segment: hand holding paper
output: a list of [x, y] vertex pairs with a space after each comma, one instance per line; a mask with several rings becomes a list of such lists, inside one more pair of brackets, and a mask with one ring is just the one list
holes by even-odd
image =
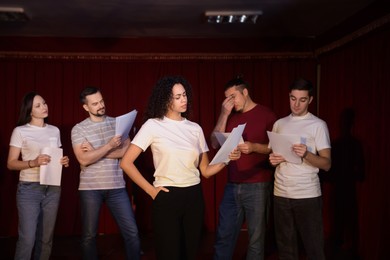
[[287, 162], [299, 164], [303, 161], [302, 160], [292, 149], [293, 144], [299, 144], [301, 141], [301, 137], [297, 135], [291, 135], [274, 133], [274, 132], [267, 131], [268, 136], [269, 138], [271, 149], [272, 149], [274, 153], [282, 155]]
[[41, 153], [50, 155], [51, 159], [50, 161], [51, 162], [46, 165], [41, 165], [40, 168], [40, 184], [45, 185], [61, 186], [62, 166], [60, 161], [63, 156], [63, 149], [54, 147], [46, 147], [42, 149]]
[[242, 134], [246, 125], [247, 124], [241, 124], [232, 130], [232, 131], [228, 136], [226, 140], [223, 143], [221, 147], [210, 163], [210, 165], [216, 164], [224, 162], [229, 162], [229, 155], [237, 146], [242, 138]]
[[137, 110], [134, 110], [126, 114], [116, 117], [116, 122], [115, 135], [121, 135], [122, 137], [121, 142], [122, 140], [122, 142], [128, 138], [129, 134], [135, 120], [137, 114]]

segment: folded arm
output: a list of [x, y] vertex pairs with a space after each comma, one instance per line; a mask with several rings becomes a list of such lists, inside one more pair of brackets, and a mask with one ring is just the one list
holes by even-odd
[[87, 166], [94, 163], [104, 157], [115, 159], [116, 158], [121, 158], [125, 150], [129, 144], [128, 138], [122, 145], [121, 140], [121, 136], [114, 136], [109, 142], [102, 146], [98, 148], [94, 148], [88, 141], [84, 141], [83, 143], [74, 145], [73, 148], [74, 153], [79, 163], [83, 166]]

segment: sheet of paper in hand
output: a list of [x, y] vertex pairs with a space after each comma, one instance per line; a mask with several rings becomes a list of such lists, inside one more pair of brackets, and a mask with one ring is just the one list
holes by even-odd
[[115, 135], [121, 135], [122, 137], [122, 142], [128, 138], [129, 136], [130, 131], [133, 125], [137, 114], [137, 110], [132, 110], [132, 111], [126, 114], [116, 117], [116, 122]]
[[280, 134], [268, 131], [267, 132], [269, 139], [271, 148], [273, 152], [274, 153], [279, 154], [283, 156], [287, 162], [298, 164], [302, 163], [302, 159], [292, 150], [292, 145], [295, 144], [300, 144], [301, 142], [301, 137], [298, 135]]
[[51, 157], [50, 162], [46, 165], [42, 165], [38, 168], [40, 168], [40, 184], [45, 185], [61, 186], [62, 167], [63, 167], [60, 162], [60, 161], [63, 156], [63, 150], [62, 148], [52, 147], [44, 147], [41, 151], [42, 154], [46, 154], [50, 156]]
[[[222, 146], [230, 134], [230, 133], [215, 132], [214, 135], [215, 133], [216, 139], [217, 139], [219, 144], [221, 145], [219, 146]], [[241, 135], [241, 137], [239, 143], [240, 144], [244, 143], [244, 141], [242, 137]]]
[[234, 128], [223, 143], [222, 145], [213, 159], [210, 163], [210, 165], [225, 162], [225, 163], [229, 162], [229, 155], [237, 146], [242, 138], [242, 134], [245, 128], [246, 124], [241, 124]]

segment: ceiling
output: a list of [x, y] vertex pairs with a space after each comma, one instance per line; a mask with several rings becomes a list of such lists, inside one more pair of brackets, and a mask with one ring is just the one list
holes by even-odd
[[[168, 38], [213, 38], [270, 37], [315, 37], [327, 31], [368, 6], [374, 0], [138, 0], [65, 0], [61, 1], [47, 0], [0, 0], [0, 7], [22, 7], [30, 20], [23, 22], [0, 22], [0, 36], [36, 36], [59, 37], [90, 37], [123, 38], [159, 37]], [[260, 10], [264, 13], [258, 20], [256, 24], [207, 24], [204, 15], [205, 11], [232, 11]]]

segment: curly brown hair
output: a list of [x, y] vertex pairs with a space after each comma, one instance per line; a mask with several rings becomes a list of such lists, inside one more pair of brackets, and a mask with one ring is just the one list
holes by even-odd
[[144, 115], [144, 121], [145, 121], [151, 118], [157, 118], [162, 119], [166, 115], [169, 106], [172, 100], [172, 89], [175, 84], [182, 84], [186, 92], [187, 98], [187, 110], [181, 114], [186, 118], [189, 116], [191, 110], [192, 100], [192, 88], [190, 84], [184, 77], [180, 76], [166, 76], [158, 80], [153, 89]]

